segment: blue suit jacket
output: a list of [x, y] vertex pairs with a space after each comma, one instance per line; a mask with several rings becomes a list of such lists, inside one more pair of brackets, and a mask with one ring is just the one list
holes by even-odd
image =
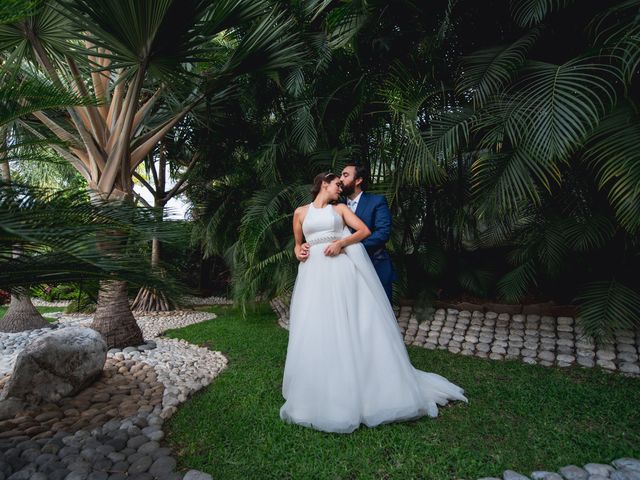
[[398, 278], [392, 264], [390, 256], [385, 246], [390, 237], [391, 232], [392, 220], [391, 214], [385, 197], [381, 195], [370, 194], [364, 191], [359, 200], [355, 213], [367, 226], [372, 231], [371, 235], [362, 242], [368, 253], [383, 285], [389, 297], [391, 296], [392, 282]]

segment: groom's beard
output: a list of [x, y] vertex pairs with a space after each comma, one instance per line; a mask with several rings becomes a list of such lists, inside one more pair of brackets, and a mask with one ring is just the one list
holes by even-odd
[[342, 192], [341, 192], [344, 197], [348, 197], [354, 193], [355, 191], [355, 186], [353, 183], [349, 185], [343, 185], [342, 188]]

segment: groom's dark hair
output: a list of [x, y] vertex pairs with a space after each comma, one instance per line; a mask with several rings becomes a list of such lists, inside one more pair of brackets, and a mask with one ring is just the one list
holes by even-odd
[[369, 179], [369, 171], [366, 166], [359, 163], [353, 162], [349, 162], [345, 164], [345, 167], [355, 167], [355, 176], [354, 181], [359, 178], [363, 180], [360, 186], [363, 190], [367, 187]]

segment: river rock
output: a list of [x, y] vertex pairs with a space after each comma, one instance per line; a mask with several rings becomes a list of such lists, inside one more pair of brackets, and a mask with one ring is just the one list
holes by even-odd
[[101, 335], [91, 328], [79, 327], [68, 327], [58, 329], [43, 335], [28, 344], [19, 355], [14, 366], [12, 374], [3, 391], [0, 400], [12, 397], [23, 399], [31, 403], [54, 402], [63, 397], [74, 395], [93, 382], [102, 372], [106, 360], [107, 346]]

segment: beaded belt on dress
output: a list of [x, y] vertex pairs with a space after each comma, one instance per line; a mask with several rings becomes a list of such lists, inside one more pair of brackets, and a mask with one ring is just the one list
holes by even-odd
[[306, 240], [308, 244], [312, 246], [315, 245], [325, 243], [330, 243], [334, 241], [339, 240], [341, 236], [334, 234], [320, 234], [318, 235], [313, 235], [309, 236]]

